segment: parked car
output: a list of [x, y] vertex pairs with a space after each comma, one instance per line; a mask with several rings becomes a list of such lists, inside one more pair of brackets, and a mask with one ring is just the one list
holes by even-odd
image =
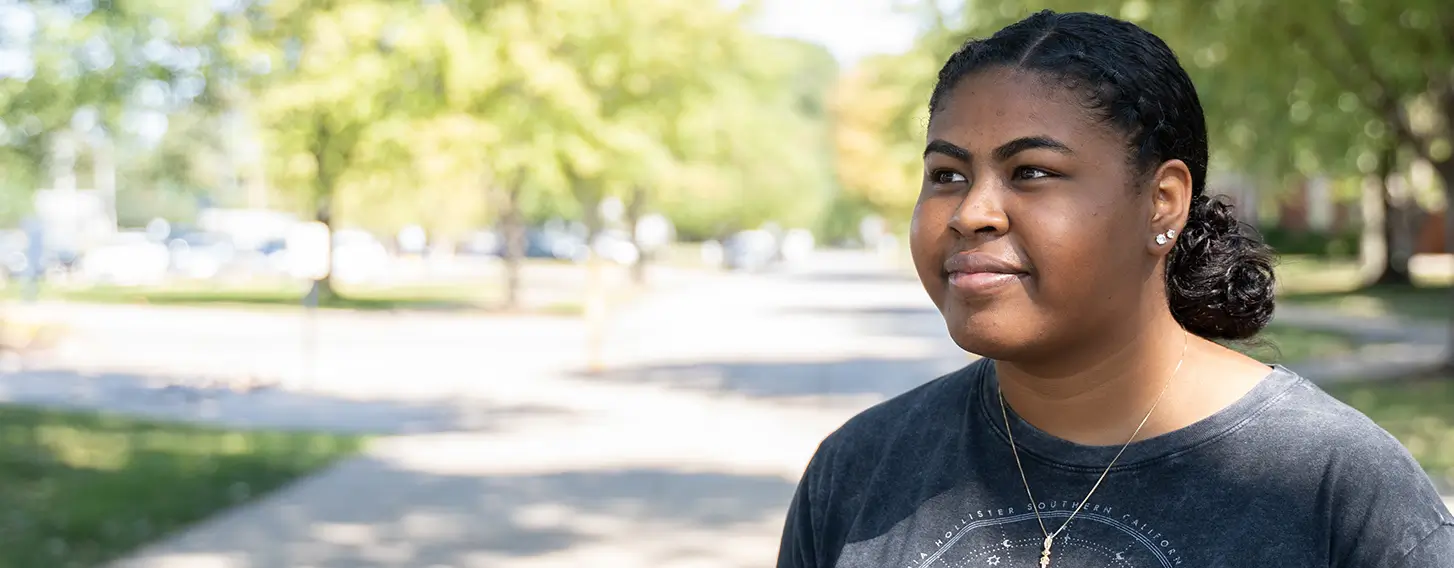
[[634, 264], [640, 260], [640, 252], [631, 240], [630, 236], [623, 231], [604, 231], [597, 235], [592, 245], [592, 250], [603, 259], [613, 263], [630, 266]]
[[383, 278], [388, 272], [391, 258], [385, 246], [370, 233], [359, 230], [347, 229], [336, 231], [333, 236], [332, 276], [338, 281], [348, 283], [373, 281]]
[[183, 277], [201, 280], [214, 278], [226, 268], [234, 259], [237, 252], [231, 240], [226, 235], [199, 231], [179, 234], [169, 239], [166, 246], [170, 254], [170, 265], [173, 270]]
[[748, 230], [733, 234], [724, 241], [722, 254], [724, 269], [745, 271], [760, 271], [769, 268], [778, 256], [778, 246], [775, 238], [770, 232], [762, 230]]
[[159, 284], [165, 281], [171, 262], [171, 257], [166, 246], [152, 240], [144, 233], [125, 232], [116, 235], [110, 242], [86, 250], [79, 258], [76, 272], [84, 279], [91, 282], [127, 286]]
[[791, 263], [799, 261], [811, 254], [815, 248], [815, 239], [811, 232], [805, 229], [792, 229], [785, 233], [778, 248], [781, 260]]

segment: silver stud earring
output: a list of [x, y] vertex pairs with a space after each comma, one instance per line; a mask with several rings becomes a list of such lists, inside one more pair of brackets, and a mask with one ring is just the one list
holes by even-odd
[[1168, 240], [1167, 236], [1164, 234], [1158, 234], [1155, 238], [1155, 242], [1159, 245], [1163, 245], [1167, 244]]
[[1176, 230], [1174, 229], [1168, 229], [1165, 234], [1168, 238], [1169, 239], [1174, 238], [1176, 234]]

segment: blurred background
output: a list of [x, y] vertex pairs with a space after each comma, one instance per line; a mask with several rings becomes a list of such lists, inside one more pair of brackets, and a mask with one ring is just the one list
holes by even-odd
[[1281, 254], [1279, 316], [1261, 340], [1233, 346], [1299, 371], [1395, 433], [1447, 494], [1454, 494], [1454, 215], [1454, 6], [1442, 0], [962, 2], [939, 0], [211, 0], [0, 1], [0, 566], [504, 566], [761, 566], [772, 562], [789, 497], [817, 442], [854, 413], [967, 363], [912, 274], [904, 237], [919, 185], [927, 99], [940, 64], [965, 38], [985, 35], [1040, 8], [1097, 11], [1137, 22], [1168, 40], [1198, 84], [1213, 136], [1211, 191], [1226, 195]]

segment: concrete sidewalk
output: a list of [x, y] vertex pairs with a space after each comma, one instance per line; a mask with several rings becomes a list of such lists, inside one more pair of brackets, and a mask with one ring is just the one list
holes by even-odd
[[1410, 321], [1402, 318], [1359, 316], [1345, 314], [1326, 309], [1290, 305], [1277, 307], [1274, 323], [1304, 329], [1325, 331], [1348, 335], [1364, 345], [1354, 352], [1340, 356], [1297, 362], [1293, 367], [1295, 371], [1320, 384], [1392, 379], [1437, 367], [1446, 358], [1449, 328], [1444, 322]]

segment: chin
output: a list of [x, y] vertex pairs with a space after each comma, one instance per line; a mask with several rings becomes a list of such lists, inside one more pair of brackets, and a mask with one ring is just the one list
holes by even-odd
[[973, 309], [964, 305], [950, 305], [941, 310], [949, 334], [954, 342], [964, 351], [983, 357], [1001, 361], [1016, 361], [1031, 357], [1041, 350], [1040, 346], [1045, 334], [1034, 331], [1039, 326], [1027, 325], [1037, 320], [1033, 315], [1014, 310], [990, 308], [986, 309]]

